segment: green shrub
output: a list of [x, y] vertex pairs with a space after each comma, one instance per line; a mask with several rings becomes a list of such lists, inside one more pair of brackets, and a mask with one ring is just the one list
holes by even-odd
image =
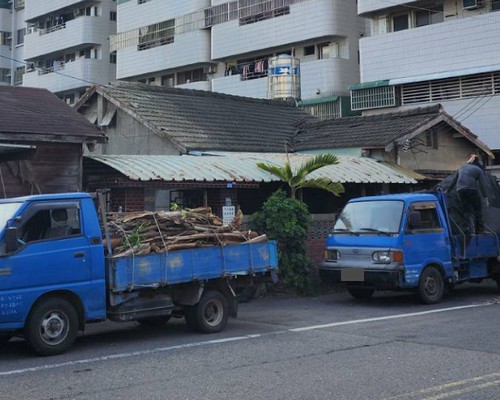
[[278, 190], [266, 200], [261, 211], [253, 214], [250, 220], [250, 228], [259, 232], [266, 233], [269, 239], [278, 241], [279, 279], [284, 284], [295, 288], [300, 292], [304, 294], [311, 292], [310, 270], [313, 262], [306, 254], [306, 242], [309, 228], [311, 224], [310, 216], [306, 205], [298, 200], [288, 197], [283, 190]]

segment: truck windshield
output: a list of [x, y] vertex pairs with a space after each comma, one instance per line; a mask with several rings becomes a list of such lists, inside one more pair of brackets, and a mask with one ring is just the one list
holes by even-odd
[[0, 229], [3, 229], [6, 225], [7, 221], [12, 218], [17, 210], [18, 210], [22, 203], [20, 202], [17, 202], [13, 203], [6, 203], [0, 204]]
[[381, 201], [368, 201], [348, 203], [342, 211], [337, 220], [333, 228], [333, 233], [340, 233], [344, 232], [353, 234], [372, 233], [392, 234], [399, 231], [404, 206], [404, 202], [393, 200], [385, 200]]

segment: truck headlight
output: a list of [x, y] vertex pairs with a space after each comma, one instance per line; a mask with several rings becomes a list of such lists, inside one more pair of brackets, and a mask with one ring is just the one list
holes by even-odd
[[380, 263], [401, 262], [403, 261], [403, 256], [401, 251], [377, 251], [373, 253], [372, 252], [372, 257], [373, 261]]
[[330, 261], [337, 261], [340, 257], [340, 253], [338, 250], [334, 250], [328, 249], [325, 252], [325, 260]]

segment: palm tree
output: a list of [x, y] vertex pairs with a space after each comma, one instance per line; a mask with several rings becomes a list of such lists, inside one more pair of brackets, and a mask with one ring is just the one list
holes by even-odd
[[338, 158], [332, 154], [324, 154], [315, 156], [299, 166], [297, 170], [293, 170], [287, 152], [287, 160], [284, 166], [280, 167], [275, 165], [261, 162], [256, 163], [259, 168], [279, 178], [288, 184], [290, 188], [292, 198], [296, 198], [297, 189], [311, 188], [327, 190], [337, 196], [344, 192], [344, 188], [342, 184], [335, 182], [328, 178], [324, 177], [307, 179], [307, 176], [313, 172], [325, 166], [338, 164]]

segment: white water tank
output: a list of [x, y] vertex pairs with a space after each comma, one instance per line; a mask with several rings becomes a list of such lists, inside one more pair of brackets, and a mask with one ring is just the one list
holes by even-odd
[[298, 100], [301, 98], [300, 77], [300, 60], [287, 54], [284, 54], [269, 58], [268, 65], [268, 99]]

